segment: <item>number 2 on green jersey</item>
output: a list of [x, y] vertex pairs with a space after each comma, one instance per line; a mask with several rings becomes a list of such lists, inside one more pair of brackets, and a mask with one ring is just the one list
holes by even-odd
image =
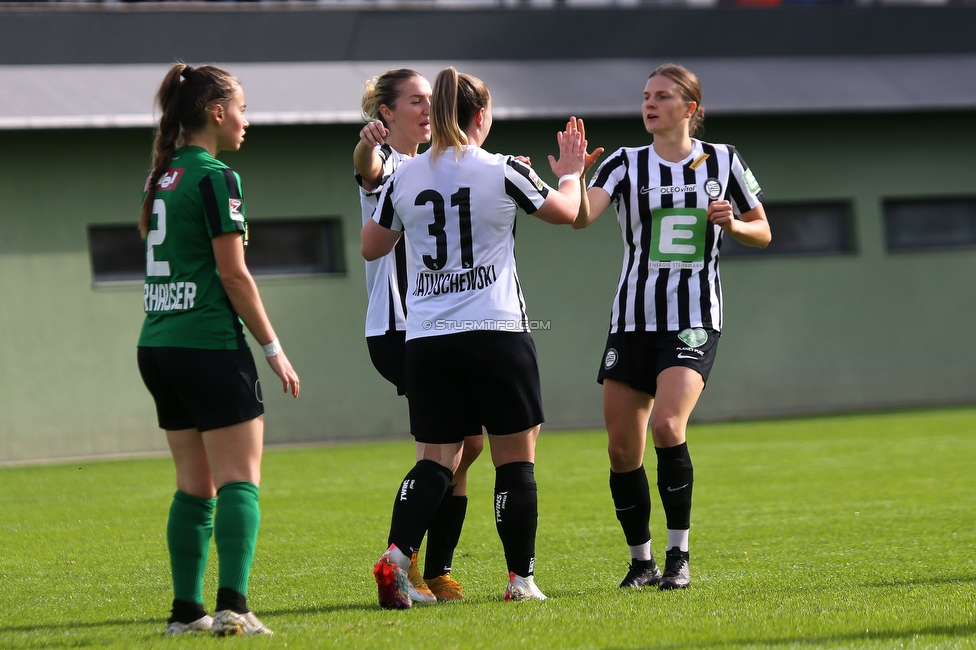
[[153, 247], [162, 244], [166, 236], [166, 206], [163, 200], [159, 199], [155, 199], [153, 203], [152, 211], [157, 217], [156, 228], [149, 231], [146, 238], [147, 253], [146, 254], [146, 274], [150, 277], [168, 277], [170, 273], [169, 261], [155, 260]]

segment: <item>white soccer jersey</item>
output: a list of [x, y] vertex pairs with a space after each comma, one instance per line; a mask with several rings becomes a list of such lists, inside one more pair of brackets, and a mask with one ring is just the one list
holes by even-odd
[[722, 330], [723, 311], [719, 264], [722, 229], [706, 221], [706, 209], [711, 200], [724, 199], [731, 201], [735, 215], [749, 211], [762, 203], [762, 191], [746, 164], [732, 146], [692, 140], [692, 153], [686, 159], [675, 163], [661, 159], [650, 145], [637, 148], [621, 148], [602, 163], [589, 186], [607, 190], [616, 209], [624, 245], [623, 265], [612, 309], [610, 331], [677, 331], [692, 327], [703, 327]]
[[[408, 245], [402, 237], [393, 251], [380, 259], [366, 262], [366, 279], [368, 300], [365, 327], [366, 337], [383, 335], [388, 331], [404, 331], [406, 327], [406, 317], [405, 296], [407, 276], [406, 263]], [[386, 143], [378, 147], [379, 154], [384, 163], [380, 183], [372, 192], [362, 188], [362, 176], [356, 171], [355, 176], [360, 186], [360, 197], [363, 225], [373, 213], [384, 184], [402, 160], [411, 157], [395, 150]]]
[[514, 248], [516, 211], [520, 207], [530, 215], [540, 207], [551, 189], [529, 167], [509, 156], [488, 153], [477, 147], [469, 146], [455, 159], [455, 149], [449, 148], [433, 162], [428, 152], [403, 162], [385, 185], [373, 219], [386, 228], [403, 231], [411, 244], [410, 273], [407, 291], [407, 340], [480, 329], [525, 332], [529, 330], [515, 263]]

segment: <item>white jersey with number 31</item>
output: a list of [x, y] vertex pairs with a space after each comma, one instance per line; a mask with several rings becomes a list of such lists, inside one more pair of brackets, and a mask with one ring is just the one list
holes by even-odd
[[407, 340], [474, 330], [529, 331], [514, 255], [515, 220], [518, 207], [530, 215], [540, 207], [551, 189], [529, 167], [509, 156], [488, 153], [477, 147], [470, 146], [456, 156], [455, 148], [449, 148], [433, 161], [429, 151], [402, 163], [386, 183], [372, 218], [383, 227], [403, 231], [410, 244], [412, 264], [407, 291]]

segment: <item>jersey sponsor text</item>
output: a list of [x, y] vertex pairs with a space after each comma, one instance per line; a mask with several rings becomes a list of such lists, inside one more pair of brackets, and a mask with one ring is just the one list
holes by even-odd
[[661, 188], [661, 193], [664, 194], [691, 193], [694, 193], [698, 191], [697, 185], [685, 185], [683, 186], [666, 186]]
[[[157, 191], [164, 191], [176, 189], [185, 171], [185, 168], [171, 168], [161, 175], [156, 184]], [[148, 191], [150, 178], [147, 178], [143, 191]]]

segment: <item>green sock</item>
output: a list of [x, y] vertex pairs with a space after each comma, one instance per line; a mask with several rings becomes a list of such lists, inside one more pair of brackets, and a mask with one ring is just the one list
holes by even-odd
[[174, 495], [168, 519], [167, 532], [175, 599], [199, 604], [203, 604], [203, 583], [214, 526], [212, 517], [216, 499], [204, 499], [178, 491]]
[[219, 560], [218, 588], [230, 588], [246, 596], [251, 565], [253, 560], [260, 520], [260, 513], [258, 499], [259, 491], [257, 486], [249, 482], [230, 482], [218, 488], [216, 515], [214, 521], [214, 534]]

